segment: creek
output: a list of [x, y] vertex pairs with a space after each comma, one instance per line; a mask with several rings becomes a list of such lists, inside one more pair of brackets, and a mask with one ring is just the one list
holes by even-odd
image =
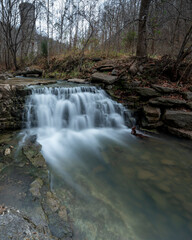
[[114, 101], [101, 89], [90, 86], [81, 86], [67, 85], [65, 86], [32, 87], [32, 93], [27, 99], [25, 108], [26, 130], [24, 130], [27, 135], [37, 135], [37, 140], [42, 146], [42, 153], [50, 169], [50, 181], [51, 187], [63, 203], [67, 206], [74, 230], [74, 240], [178, 240], [191, 240], [192, 232], [192, 181], [191, 177], [192, 171], [192, 151], [189, 143], [172, 138], [160, 138], [149, 136], [145, 139], [139, 139], [131, 134], [131, 128], [135, 123], [131, 113], [120, 104]]

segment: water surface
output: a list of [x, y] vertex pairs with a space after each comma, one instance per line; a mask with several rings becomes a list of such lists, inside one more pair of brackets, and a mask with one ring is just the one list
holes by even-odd
[[134, 120], [131, 116], [130, 112], [121, 105], [110, 99], [103, 90], [92, 87], [46, 87], [33, 89], [33, 93], [27, 101], [26, 108], [27, 125], [29, 134], [37, 134], [39, 142], [42, 146], [42, 152], [50, 168], [50, 180], [52, 188], [68, 208], [74, 229], [74, 240], [81, 240], [167, 240], [191, 240], [192, 232], [192, 181], [191, 177], [192, 171], [191, 167], [192, 153], [191, 144], [183, 144], [175, 139], [163, 139], [151, 137], [144, 139], [139, 139], [131, 135], [130, 127], [134, 124]]

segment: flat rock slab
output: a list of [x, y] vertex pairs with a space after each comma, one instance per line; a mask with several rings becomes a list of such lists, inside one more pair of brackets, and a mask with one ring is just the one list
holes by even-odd
[[138, 94], [142, 97], [147, 98], [156, 97], [160, 96], [160, 93], [159, 93], [155, 90], [151, 88], [137, 87], [135, 89]]
[[68, 82], [80, 83], [84, 83], [88, 82], [84, 79], [81, 79], [76, 78], [72, 79], [68, 79]]
[[171, 93], [175, 93], [179, 91], [180, 90], [168, 87], [164, 87], [160, 85], [153, 84], [152, 87], [153, 88], [159, 92], [162, 93], [167, 94]]
[[21, 213], [17, 210], [13, 209], [6, 209], [0, 216], [0, 235], [1, 240], [6, 240], [10, 239], [14, 240], [23, 239], [30, 239], [47, 240], [51, 240], [56, 239], [52, 237], [50, 233], [46, 233], [46, 229], [40, 229], [26, 216]]
[[179, 111], [167, 110], [166, 111], [163, 118], [165, 123], [169, 126], [175, 128], [183, 129], [184, 130], [188, 130], [192, 131], [192, 112]]
[[96, 72], [96, 74], [95, 72], [92, 76], [92, 82], [95, 83], [103, 83], [109, 85], [107, 84], [112, 84], [118, 80], [118, 77], [117, 76], [113, 76], [101, 73]]
[[19, 86], [35, 85], [45, 85], [57, 83], [57, 81], [56, 80], [44, 79], [27, 78], [11, 78], [13, 79], [4, 80], [0, 80], [0, 84], [1, 86], [4, 85], [11, 86], [15, 85], [16, 86], [21, 85]]
[[32, 76], [30, 75], [36, 76], [36, 75], [40, 77], [42, 76], [43, 72], [42, 70], [36, 69], [29, 69], [31, 68], [27, 69], [24, 71], [20, 71], [19, 73], [19, 71], [14, 74], [16, 76], [25, 76], [23, 77]]
[[159, 98], [151, 99], [149, 100], [149, 104], [154, 106], [163, 107], [181, 107], [186, 106], [186, 101], [184, 100], [175, 99], [167, 97], [166, 98], [162, 97], [157, 97]]

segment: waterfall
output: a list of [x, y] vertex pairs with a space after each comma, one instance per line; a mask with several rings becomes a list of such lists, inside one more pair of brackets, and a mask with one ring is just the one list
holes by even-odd
[[58, 172], [72, 185], [76, 184], [71, 178], [68, 173], [73, 169], [77, 169], [85, 165], [90, 164], [93, 159], [98, 159], [95, 161], [106, 161], [103, 157], [103, 150], [107, 144], [111, 146], [114, 144], [123, 144], [124, 142], [130, 134], [130, 128], [132, 125], [132, 120], [130, 112], [121, 104], [114, 101], [108, 96], [104, 90], [94, 87], [83, 86], [69, 88], [63, 87], [52, 87], [32, 88], [32, 94], [27, 98], [25, 115], [27, 132], [32, 135], [37, 134], [37, 140], [42, 146], [42, 153], [47, 163]]
[[79, 131], [84, 129], [97, 128], [124, 128], [126, 125], [131, 126], [131, 119], [129, 111], [124, 108], [122, 104], [117, 103], [108, 97], [104, 90], [93, 87], [74, 87], [70, 88], [58, 87], [44, 87], [42, 88], [33, 88], [32, 93], [27, 102], [26, 107], [27, 128], [38, 127], [38, 128], [47, 127], [59, 129], [65, 128], [74, 130]]

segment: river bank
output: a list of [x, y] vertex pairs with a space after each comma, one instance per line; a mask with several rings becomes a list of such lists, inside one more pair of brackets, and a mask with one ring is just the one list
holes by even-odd
[[60, 239], [67, 240], [72, 239], [72, 227], [66, 208], [51, 190], [50, 185], [49, 172], [48, 167], [41, 153], [41, 146], [36, 141], [35, 136], [28, 136], [22, 144], [23, 135], [19, 134], [19, 132], [13, 132], [11, 133], [1, 134], [0, 141], [0, 193], [0, 209], [2, 210], [0, 213], [0, 235], [2, 240], [13, 239], [28, 239], [55, 240]]
[[167, 75], [168, 70], [164, 71], [163, 75], [159, 75], [163, 66], [159, 67], [161, 62], [153, 59], [146, 61], [138, 61], [132, 57], [132, 59], [116, 60], [107, 60], [97, 59], [97, 63], [89, 59], [85, 60], [83, 70], [79, 71], [74, 79], [74, 70], [72, 66], [75, 61], [70, 61], [65, 64], [69, 69], [66, 76], [61, 73], [56, 74], [56, 70], [60, 69], [61, 63], [53, 60], [50, 64], [50, 69], [45, 71], [36, 70], [28, 68], [24, 73], [33, 76], [35, 72], [40, 72], [49, 79], [31, 78], [16, 78], [0, 80], [0, 130], [20, 129], [22, 127], [23, 109], [26, 96], [30, 94], [30, 90], [25, 89], [27, 85], [41, 85], [52, 84], [59, 80], [66, 82], [73, 82], [77, 84], [89, 84], [101, 87], [114, 99], [133, 111], [137, 127], [142, 130], [155, 132], [166, 133], [182, 138], [192, 139], [192, 90], [191, 79], [180, 82], [172, 82]]

